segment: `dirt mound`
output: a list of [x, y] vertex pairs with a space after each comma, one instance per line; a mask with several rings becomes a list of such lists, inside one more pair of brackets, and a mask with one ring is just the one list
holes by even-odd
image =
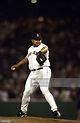
[[80, 123], [80, 121], [75, 120], [71, 120], [59, 119], [47, 118], [33, 117], [22, 117], [24, 118], [18, 117], [0, 117], [0, 123]]

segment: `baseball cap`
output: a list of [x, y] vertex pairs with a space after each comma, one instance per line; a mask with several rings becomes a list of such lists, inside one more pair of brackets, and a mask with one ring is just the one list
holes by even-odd
[[38, 40], [42, 40], [41, 34], [39, 33], [35, 33], [32, 35], [32, 39]]

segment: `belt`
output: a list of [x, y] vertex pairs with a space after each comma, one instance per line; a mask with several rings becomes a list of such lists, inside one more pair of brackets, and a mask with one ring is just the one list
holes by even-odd
[[43, 67], [42, 68], [34, 69], [30, 71], [34, 71], [38, 70], [43, 69]]

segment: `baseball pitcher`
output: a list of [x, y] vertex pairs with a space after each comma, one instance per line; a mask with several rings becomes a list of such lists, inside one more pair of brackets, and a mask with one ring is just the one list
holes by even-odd
[[51, 108], [52, 114], [53, 112], [53, 117], [56, 118], [61, 116], [60, 111], [59, 113], [58, 108], [55, 102], [53, 95], [50, 93], [49, 88], [49, 82], [51, 77], [51, 73], [49, 57], [49, 51], [48, 46], [43, 43], [42, 42], [42, 38], [40, 33], [34, 33], [31, 40], [32, 40], [32, 46], [28, 49], [28, 53], [25, 57], [25, 58], [20, 61], [20, 62], [16, 64], [11, 67], [12, 70], [15, 70], [20, 66], [26, 63], [28, 63], [30, 71], [30, 73], [27, 79], [25, 84], [25, 88], [23, 93], [21, 107], [19, 114], [16, 116], [20, 117], [24, 117], [27, 116], [28, 107], [30, 100], [30, 95], [35, 91], [37, 87], [40, 87], [40, 89], [46, 100], [49, 104]]

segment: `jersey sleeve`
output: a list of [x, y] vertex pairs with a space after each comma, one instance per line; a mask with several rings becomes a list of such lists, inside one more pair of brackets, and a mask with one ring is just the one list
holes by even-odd
[[47, 45], [42, 43], [42, 47], [41, 45], [42, 49], [43, 47], [47, 47], [48, 49], [48, 46]]
[[43, 47], [47, 47], [47, 48], [49, 47], [45, 44], [43, 44]]
[[28, 54], [27, 53], [26, 58], [28, 58]]

